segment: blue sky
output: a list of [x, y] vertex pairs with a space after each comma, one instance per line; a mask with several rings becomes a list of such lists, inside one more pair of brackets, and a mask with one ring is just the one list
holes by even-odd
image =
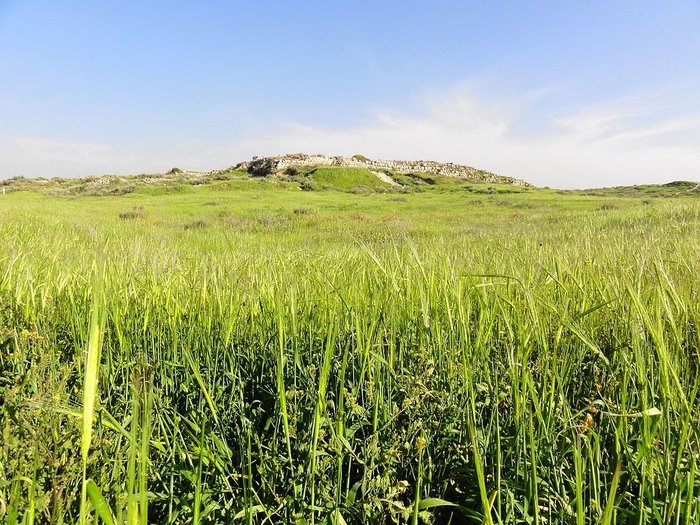
[[422, 1], [342, 2], [181, 2], [0, 0], [0, 176], [66, 176], [164, 171], [174, 166], [202, 170], [224, 167], [256, 155], [303, 152], [462, 162], [543, 185], [573, 187], [700, 179], [700, 1], [472, 2]]

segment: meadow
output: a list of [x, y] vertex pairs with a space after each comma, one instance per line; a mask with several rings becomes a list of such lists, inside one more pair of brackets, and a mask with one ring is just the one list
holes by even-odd
[[698, 410], [700, 327], [700, 201], [695, 197], [589, 195], [548, 190], [468, 187], [451, 182], [434, 191], [300, 191], [295, 185], [228, 180], [115, 195], [57, 195], [21, 190], [0, 197], [0, 523], [202, 523], [389, 524], [700, 523], [700, 414]]

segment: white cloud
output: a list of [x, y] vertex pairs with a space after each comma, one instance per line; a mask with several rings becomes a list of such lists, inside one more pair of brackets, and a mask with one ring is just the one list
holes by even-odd
[[426, 159], [464, 163], [505, 175], [522, 178], [539, 185], [570, 188], [700, 179], [700, 114], [680, 114], [671, 112], [666, 104], [669, 95], [632, 96], [573, 111], [561, 111], [556, 115], [529, 122], [540, 106], [553, 113], [546, 100], [547, 90], [514, 98], [497, 100], [475, 96], [467, 85], [427, 101], [419, 112], [412, 114], [390, 111], [380, 112], [365, 125], [344, 127], [291, 124], [276, 127], [268, 134], [255, 136], [230, 144], [211, 144], [192, 142], [153, 147], [133, 147], [41, 139], [0, 137], [0, 178], [17, 174], [78, 176], [87, 174], [162, 171], [174, 166], [196, 169], [211, 169], [230, 165], [253, 156], [297, 152], [353, 155], [361, 153], [373, 158], [396, 159]]
[[358, 153], [377, 158], [428, 159], [465, 163], [502, 174], [525, 179], [536, 184], [564, 188], [664, 182], [681, 179], [700, 180], [700, 115], [658, 117], [652, 98], [635, 96], [552, 118], [549, 123], [533, 125], [533, 129], [550, 131], [528, 131], [522, 115], [533, 114], [532, 108], [521, 107], [517, 102], [527, 103], [528, 96], [507, 103], [490, 101], [473, 96], [467, 90], [449, 94], [441, 101], [428, 104], [420, 115], [382, 114], [368, 125], [349, 128], [290, 126], [275, 135], [255, 138], [239, 144], [242, 149], [259, 155], [295, 151]]

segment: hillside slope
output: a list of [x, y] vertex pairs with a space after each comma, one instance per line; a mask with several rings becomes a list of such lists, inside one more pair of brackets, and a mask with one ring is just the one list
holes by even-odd
[[700, 196], [700, 184], [689, 181], [673, 181], [673, 182], [662, 184], [651, 184], [588, 189], [589, 190], [575, 190], [579, 193], [591, 196], [608, 196], [631, 197], [669, 197], [692, 196]]

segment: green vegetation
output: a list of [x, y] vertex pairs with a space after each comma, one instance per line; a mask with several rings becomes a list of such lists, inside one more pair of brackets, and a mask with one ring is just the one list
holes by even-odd
[[[389, 186], [367, 171], [317, 168], [286, 176], [253, 178], [232, 171], [193, 185], [187, 173], [155, 185], [133, 177], [134, 191], [124, 195], [91, 196], [65, 189], [81, 183], [53, 181], [30, 193], [12, 182], [0, 205], [0, 523], [296, 523], [300, 524], [429, 523], [696, 523], [700, 518], [699, 433], [700, 285], [700, 202], [694, 197], [647, 199], [474, 184], [463, 181], [412, 182], [426, 191]], [[303, 180], [332, 187], [340, 191], [298, 191]], [[361, 186], [373, 191], [360, 196], [347, 193]]]
[[700, 184], [694, 182], [684, 181], [677, 181], [660, 185], [655, 185], [651, 184], [605, 188], [601, 188], [588, 190], [578, 190], [577, 193], [594, 196], [609, 196], [632, 197], [640, 198], [647, 197], [669, 197], [692, 196], [700, 196]]
[[388, 184], [380, 180], [377, 176], [367, 169], [361, 168], [331, 167], [322, 166], [309, 170], [306, 175], [314, 184], [319, 189], [330, 189], [342, 191], [367, 192], [387, 190], [392, 187]]
[[79, 178], [37, 178], [13, 177], [8, 179], [0, 180], [0, 186], [4, 193], [20, 191], [35, 191], [51, 195], [69, 195], [74, 196], [89, 195], [93, 196], [124, 195], [137, 192], [146, 193], [157, 193], [177, 191], [185, 191], [188, 186], [208, 185], [221, 181], [248, 179], [248, 174], [244, 171], [229, 169], [204, 173], [186, 172], [179, 168], [174, 168], [164, 174], [144, 174], [124, 176], [94, 176]]
[[418, 191], [454, 191], [485, 194], [500, 193], [524, 193], [532, 191], [532, 187], [518, 186], [507, 184], [490, 183], [437, 175], [429, 173], [410, 173], [408, 174], [391, 174], [391, 176], [404, 190], [413, 192]]

